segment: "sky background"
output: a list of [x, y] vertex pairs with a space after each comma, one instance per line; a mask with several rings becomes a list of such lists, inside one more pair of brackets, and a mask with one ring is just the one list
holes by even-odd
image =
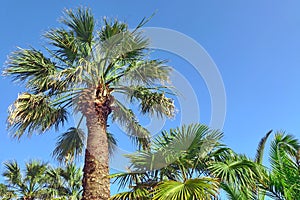
[[[225, 134], [223, 141], [237, 152], [247, 154], [253, 158], [258, 142], [268, 130], [284, 130], [300, 139], [300, 79], [300, 11], [300, 1], [262, 0], [242, 1], [238, 0], [216, 1], [202, 1], [198, 0], [188, 1], [118, 1], [114, 0], [106, 1], [63, 1], [59, 0], [45, 1], [37, 1], [31, 0], [23, 1], [11, 0], [1, 2], [0, 13], [1, 26], [0, 37], [0, 62], [3, 66], [10, 52], [16, 50], [17, 46], [25, 48], [32, 46], [38, 49], [42, 49], [41, 35], [50, 28], [60, 26], [58, 20], [62, 15], [62, 11], [66, 8], [75, 8], [79, 6], [85, 6], [90, 7], [101, 25], [101, 18], [105, 16], [124, 20], [133, 28], [144, 17], [152, 16], [153, 11], [157, 13], [146, 26], [169, 28], [183, 33], [197, 41], [209, 54], [217, 66], [223, 79], [227, 98], [225, 123], [223, 130]], [[8, 135], [6, 128], [7, 107], [15, 100], [19, 92], [24, 91], [22, 87], [12, 83], [10, 79], [0, 77], [0, 163], [13, 158], [22, 163], [31, 159], [40, 159], [55, 163], [50, 155], [54, 147], [58, 133], [50, 132], [42, 136], [33, 136], [29, 139], [25, 137], [20, 141], [13, 140]], [[200, 111], [200, 122], [209, 124], [211, 106], [209, 93], [202, 78], [195, 75], [193, 67], [183, 59], [167, 52], [159, 52], [154, 55], [170, 60], [169, 64], [184, 75], [193, 87], [198, 99]], [[176, 127], [179, 122], [177, 118], [168, 122], [167, 127]], [[119, 140], [120, 146], [125, 149], [129, 144], [123, 140], [124, 133]], [[2, 165], [0, 171], [4, 171]]]

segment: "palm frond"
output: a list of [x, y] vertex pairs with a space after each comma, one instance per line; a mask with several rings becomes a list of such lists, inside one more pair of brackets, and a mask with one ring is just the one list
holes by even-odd
[[86, 44], [90, 47], [91, 47], [93, 39], [93, 35], [95, 23], [94, 18], [90, 10], [91, 9], [87, 9], [80, 7], [82, 8], [78, 8], [74, 13], [74, 11], [70, 9], [65, 11], [65, 16], [62, 20], [62, 22], [66, 25], [73, 31], [74, 31], [76, 38], [82, 42], [82, 44]]
[[128, 172], [123, 172], [125, 173], [120, 173], [112, 174], [110, 175], [110, 179], [113, 180], [113, 183], [118, 183], [119, 186], [118, 190], [123, 189], [127, 186], [132, 187], [140, 184], [144, 182], [149, 178], [147, 174], [146, 173]]
[[297, 157], [300, 146], [299, 141], [293, 136], [285, 133], [277, 132], [274, 139], [271, 143], [270, 156], [270, 161], [272, 169], [269, 178], [267, 189], [267, 195], [272, 196], [278, 198], [284, 197], [286, 199], [291, 199], [295, 196], [299, 196], [300, 192], [299, 187], [300, 187], [299, 180], [300, 174], [299, 169], [297, 163]]
[[129, 155], [125, 155], [130, 159], [130, 161], [132, 164], [131, 169], [136, 172], [141, 172], [148, 171], [159, 170], [168, 166], [174, 162], [178, 159], [180, 155], [179, 152], [178, 152], [171, 154], [165, 150], [160, 150], [153, 152], [149, 151], [145, 150], [147, 151], [141, 151]]
[[8, 200], [15, 199], [16, 197], [16, 193], [12, 190], [10, 190], [8, 186], [2, 183], [0, 183], [0, 198], [3, 200]]
[[12, 53], [9, 57], [9, 61], [7, 62], [7, 66], [3, 73], [6, 76], [11, 76], [14, 81], [22, 82], [26, 82], [26, 87], [36, 92], [46, 91], [52, 87], [54, 75], [57, 71], [57, 65], [49, 59], [44, 56], [41, 52], [34, 49], [20, 49]]
[[272, 132], [272, 130], [270, 130], [260, 141], [257, 148], [257, 152], [255, 158], [255, 162], [260, 163], [258, 164], [262, 164], [262, 163], [264, 152], [265, 145], [267, 140]]
[[114, 195], [109, 199], [112, 200], [151, 200], [150, 193], [147, 189], [143, 188], [135, 188], [131, 190], [126, 192], [119, 193], [115, 195]]
[[111, 37], [112, 37], [116, 35], [120, 34], [127, 31], [128, 29], [128, 25], [117, 20], [111, 21], [109, 19], [105, 18], [103, 18], [104, 25], [101, 30], [102, 31], [98, 32], [100, 39], [103, 42], [109, 41]]
[[249, 189], [250, 188], [245, 187], [239, 188], [235, 186], [232, 184], [227, 184], [221, 183], [221, 187], [226, 193], [227, 198], [230, 200], [257, 200], [256, 194]]
[[44, 176], [48, 166], [47, 165], [46, 163], [40, 161], [34, 160], [31, 161], [27, 163], [26, 164], [24, 179], [23, 180], [32, 184], [39, 184], [44, 182], [45, 181]]
[[212, 178], [207, 177], [203, 177], [201, 178], [189, 179], [184, 182], [170, 181], [165, 181], [160, 184], [155, 188], [154, 193], [153, 200], [163, 200], [184, 199], [194, 199], [192, 200], [201, 199], [210, 199], [215, 196], [217, 195], [218, 189], [219, 184], [217, 180]]
[[16, 185], [22, 184], [22, 176], [20, 168], [17, 162], [15, 161], [9, 161], [4, 163], [5, 170], [2, 175], [6, 178], [6, 180], [9, 184]]
[[144, 149], [147, 149], [149, 145], [149, 141], [150, 135], [149, 131], [140, 125], [135, 116], [132, 110], [126, 108], [122, 103], [117, 100], [115, 100], [113, 105], [114, 107], [112, 115], [112, 120], [116, 122], [125, 128], [126, 132], [131, 139], [138, 145]]
[[24, 94], [19, 95], [17, 99], [11, 107], [10, 106], [8, 121], [8, 128], [12, 130], [12, 136], [19, 138], [26, 132], [30, 136], [34, 131], [43, 132], [49, 129], [54, 126], [57, 130], [60, 125], [62, 125], [65, 123], [67, 118], [67, 112], [64, 108], [60, 107], [57, 108], [52, 106], [51, 105], [50, 99], [42, 94], [37, 94], [37, 95], [26, 93], [22, 93]]
[[130, 63], [130, 64], [123, 73], [124, 73], [124, 75], [119, 81], [121, 85], [137, 85], [152, 86], [158, 83], [160, 83], [164, 84], [170, 81], [169, 77], [171, 70], [170, 66], [165, 65], [166, 61], [154, 60], [147, 60], [145, 61], [135, 61]]
[[214, 177], [220, 178], [219, 179], [223, 182], [230, 184], [228, 183], [234, 183], [236, 184], [244, 187], [255, 186], [255, 180], [258, 180], [262, 178], [262, 175], [256, 163], [247, 158], [243, 156], [239, 156], [231, 159], [229, 159], [224, 162], [218, 162], [212, 163], [209, 167], [209, 169]]
[[54, 56], [59, 59], [59, 60], [64, 62], [65, 65], [72, 65], [72, 63], [76, 60], [78, 52], [78, 46], [74, 33], [75, 32], [67, 31], [64, 29], [51, 29], [44, 34], [44, 37], [49, 40], [48, 41], [49, 44], [57, 48], [49, 52], [54, 52]]
[[151, 151], [140, 151], [130, 155], [126, 156], [130, 158], [132, 165], [133, 169], [137, 171], [148, 171], [159, 170], [167, 167], [171, 165], [176, 166], [182, 165], [184, 163], [185, 167], [189, 168], [195, 166], [191, 163], [203, 162], [203, 159], [211, 153], [213, 149], [217, 147], [218, 143], [222, 136], [222, 133], [218, 131], [209, 129], [207, 126], [199, 124], [193, 124], [186, 126], [182, 126], [181, 128], [173, 129], [168, 132], [164, 131], [161, 136], [156, 137], [151, 146]]
[[103, 76], [106, 80], [107, 83], [115, 82], [127, 73], [130, 66], [138, 60], [143, 60], [143, 56], [145, 55], [145, 51], [148, 45], [148, 40], [142, 36], [141, 32], [137, 31], [129, 31], [126, 24], [117, 20], [111, 21], [105, 18], [104, 20], [104, 25], [101, 31], [98, 33], [100, 41], [96, 46], [97, 52], [102, 55], [104, 61]]
[[47, 188], [52, 189], [56, 196], [63, 198], [70, 199], [81, 199], [82, 187], [81, 183], [82, 179], [82, 169], [78, 168], [74, 163], [70, 163], [63, 168], [50, 168], [47, 172], [48, 184]]
[[117, 144], [117, 140], [112, 133], [108, 132], [107, 132], [108, 148], [108, 149], [110, 156], [113, 156], [114, 151], [116, 150]]
[[141, 113], [145, 114], [156, 115], [157, 117], [161, 117], [166, 116], [170, 118], [175, 116], [175, 108], [174, 101], [166, 96], [164, 95], [168, 92], [164, 91], [159, 91], [160, 88], [149, 88], [141, 86], [125, 86], [121, 88], [119, 88], [115, 91], [119, 90], [127, 96], [131, 103], [133, 103], [137, 100], [139, 102], [139, 106]]
[[67, 163], [72, 161], [77, 157], [83, 153], [85, 143], [86, 139], [86, 136], [83, 130], [79, 128], [71, 127], [64, 133], [59, 137], [54, 150], [52, 154], [58, 161]]
[[[122, 64], [124, 66], [136, 60], [141, 59], [144, 55], [143, 51], [144, 51], [148, 44], [148, 40], [144, 38], [141, 34], [137, 33], [133, 33], [129, 31], [126, 30], [110, 37], [108, 39], [104, 41], [102, 40], [100, 44], [104, 56], [106, 60], [110, 61], [110, 63], [118, 64]], [[105, 71], [105, 75], [111, 72], [112, 66], [108, 66]]]

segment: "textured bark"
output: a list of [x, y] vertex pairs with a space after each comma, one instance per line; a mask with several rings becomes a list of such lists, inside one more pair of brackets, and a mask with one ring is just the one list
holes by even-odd
[[104, 96], [100, 94], [99, 90], [96, 89], [95, 96], [93, 96], [93, 101], [89, 100], [82, 100], [87, 103], [85, 103], [81, 110], [84, 114], [86, 118], [86, 122], [88, 130], [87, 146], [85, 154], [85, 162], [83, 172], [83, 195], [82, 200], [108, 200], [110, 196], [109, 168], [109, 161], [108, 144], [106, 131], [107, 127], [107, 118], [111, 111], [110, 107], [111, 103], [110, 96]]

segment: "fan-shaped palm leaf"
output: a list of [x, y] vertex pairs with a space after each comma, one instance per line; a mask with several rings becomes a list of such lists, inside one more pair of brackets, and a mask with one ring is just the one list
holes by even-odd
[[154, 193], [153, 199], [156, 200], [165, 200], [186, 199], [194, 200], [201, 199], [209, 199], [212, 197], [217, 195], [218, 187], [219, 184], [217, 180], [212, 178], [206, 177], [201, 177], [203, 178], [189, 179], [182, 183], [183, 182], [171, 181], [166, 181], [159, 184], [155, 190]]
[[263, 178], [263, 174], [262, 174], [258, 165], [249, 159], [242, 155], [238, 155], [236, 156], [228, 159], [222, 162], [218, 162], [212, 163], [209, 167], [209, 169], [214, 176], [220, 178], [221, 181], [226, 183], [229, 184], [235, 184], [236, 186], [247, 187], [255, 187], [256, 182], [255, 181]]
[[79, 128], [71, 127], [64, 133], [60, 136], [56, 144], [56, 146], [53, 152], [53, 156], [57, 158], [60, 162], [64, 161], [67, 162], [71, 162], [75, 159], [74, 158], [82, 154], [83, 152], [84, 147], [86, 139], [86, 136], [83, 130]]
[[[79, 128], [71, 127], [64, 133], [60, 136], [59, 137], [54, 150], [52, 154], [58, 161], [67, 163], [71, 162], [72, 163], [76, 157], [77, 158], [84, 153], [83, 152], [83, 151], [85, 147], [86, 139], [86, 135], [83, 130]], [[112, 133], [107, 132], [107, 136], [110, 154], [112, 155], [117, 144], [117, 142]]]

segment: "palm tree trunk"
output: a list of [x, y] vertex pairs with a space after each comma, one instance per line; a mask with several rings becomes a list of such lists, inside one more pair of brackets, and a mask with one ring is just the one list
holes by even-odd
[[110, 184], [108, 174], [109, 176], [109, 169], [108, 144], [106, 132], [107, 124], [107, 116], [110, 114], [101, 109], [97, 111], [92, 113], [86, 114], [86, 122], [88, 130], [87, 148], [85, 154], [85, 162], [83, 172], [83, 195], [82, 200], [108, 200], [110, 196]]

